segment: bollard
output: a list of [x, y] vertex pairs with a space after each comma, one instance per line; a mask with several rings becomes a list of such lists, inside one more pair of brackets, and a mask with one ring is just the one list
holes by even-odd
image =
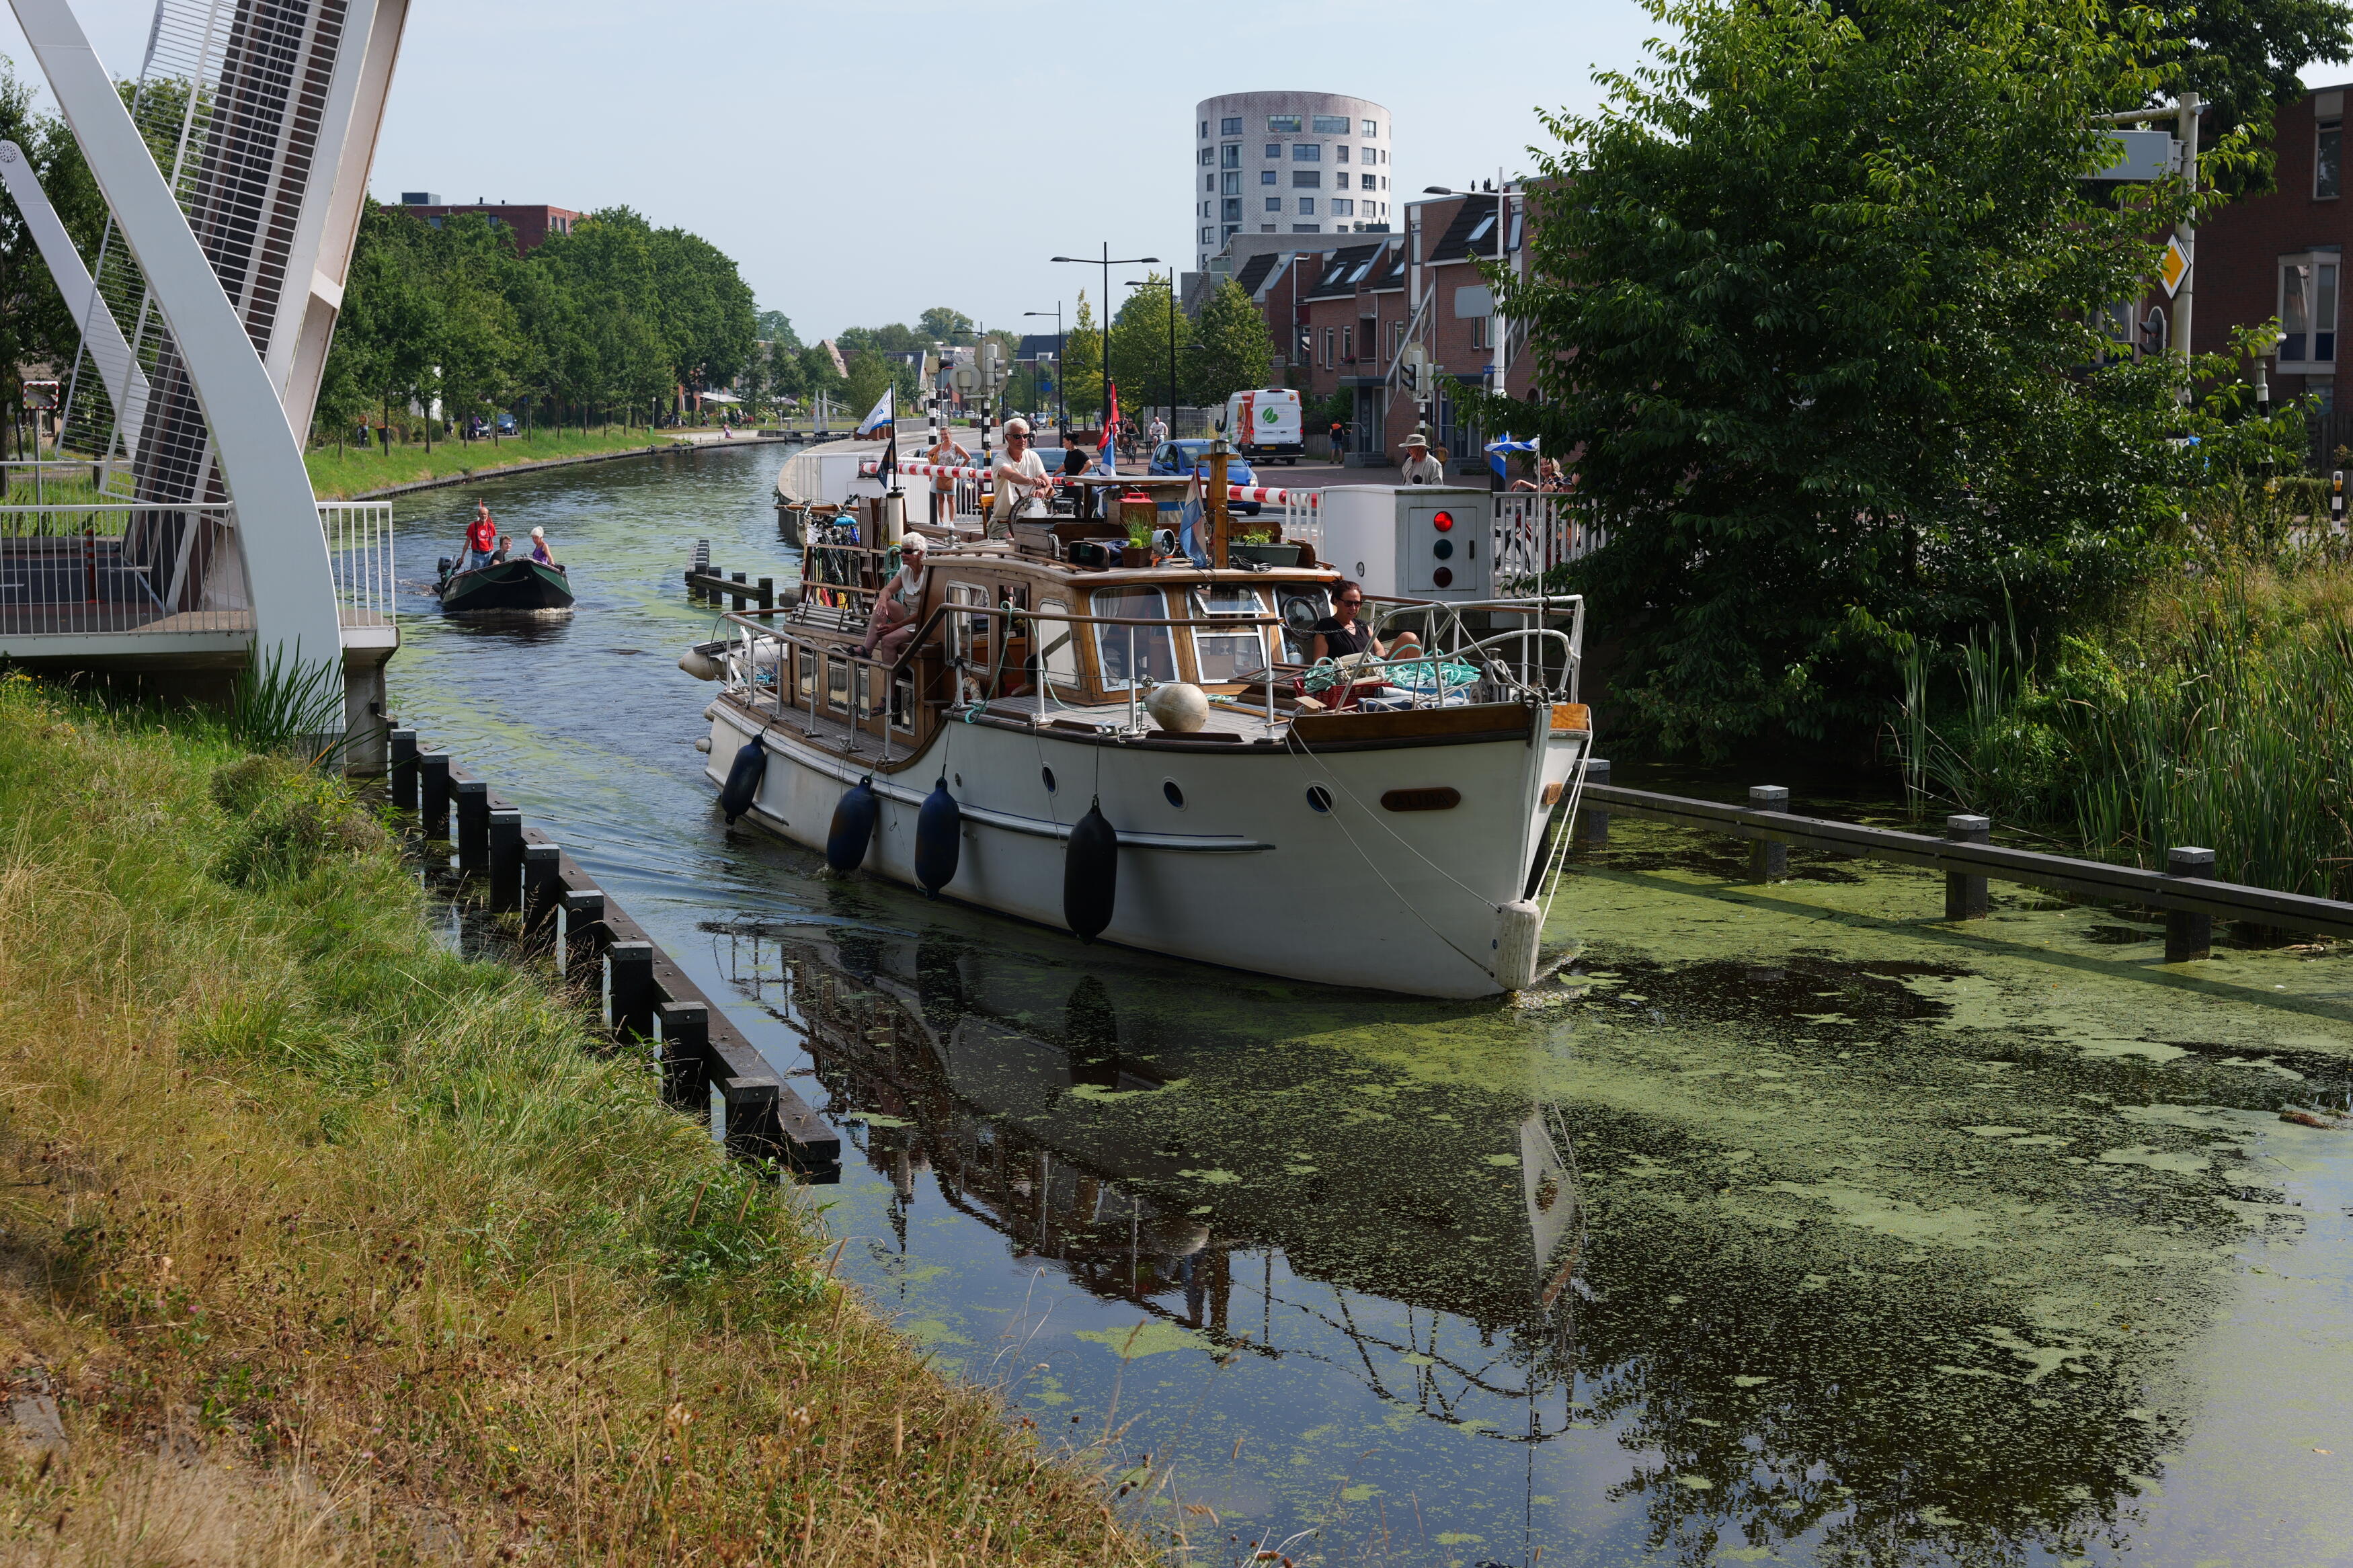
[[756, 582], [756, 606], [763, 610], [772, 610], [775, 605], [774, 578], [763, 577]]
[[422, 753], [417, 761], [420, 787], [420, 826], [427, 838], [446, 843], [448, 837], [451, 759], [447, 753]]
[[615, 1034], [650, 1040], [653, 1031], [653, 1011], [656, 1001], [654, 973], [654, 948], [649, 941], [616, 941], [606, 948], [609, 966], [610, 1023]]
[[663, 1091], [666, 1100], [683, 1109], [700, 1109], [707, 1115], [710, 1087], [708, 1058], [708, 1011], [703, 1004], [662, 1001], [655, 1005], [655, 1016], [660, 1025]]
[[[2165, 963], [2171, 963], [2207, 959], [2211, 955], [2213, 919], [2210, 914], [2185, 910], [2168, 910], [2166, 914]], [[2215, 851], [2206, 847], [2177, 847], [2168, 850], [2166, 875], [2176, 878], [2212, 879], [2216, 860]]]
[[523, 849], [522, 815], [519, 809], [501, 807], [490, 810], [487, 826], [487, 868], [490, 881], [489, 910], [493, 913], [512, 913], [522, 909]]
[[389, 732], [389, 785], [391, 803], [397, 809], [415, 811], [418, 804], [418, 749], [416, 731], [406, 729], [395, 729]]
[[489, 831], [489, 801], [487, 782], [477, 780], [454, 781], [452, 787], [456, 809], [459, 870], [468, 877], [482, 876], [488, 871]]
[[566, 984], [585, 988], [596, 981], [601, 957], [599, 940], [607, 933], [603, 924], [605, 900], [601, 890], [566, 890], [560, 899], [563, 915], [560, 961]]
[[[1959, 921], [1984, 918], [1989, 911], [1989, 880], [1985, 876], [1949, 871], [1946, 875], [1946, 921]], [[1990, 844], [1990, 820], [1984, 816], [1955, 815], [1947, 817], [1945, 838], [1952, 843]]]
[[534, 936], [551, 925], [564, 889], [561, 879], [561, 847], [548, 844], [525, 844], [522, 849], [523, 930], [526, 936]]
[[[1788, 844], [1779, 841], [1760, 839], [1752, 841], [1750, 848], [1750, 880], [1764, 883], [1786, 879], [1788, 875]], [[1785, 786], [1751, 786], [1748, 792], [1748, 806], [1751, 811], [1787, 813], [1788, 802], [1788, 791]]]
[[[1606, 847], [1609, 841], [1610, 816], [1609, 811], [1586, 804], [1580, 806], [1578, 829], [1580, 841], [1588, 847]], [[1607, 759], [1588, 758], [1584, 765], [1584, 784], [1607, 785], [1610, 783], [1611, 764]]]

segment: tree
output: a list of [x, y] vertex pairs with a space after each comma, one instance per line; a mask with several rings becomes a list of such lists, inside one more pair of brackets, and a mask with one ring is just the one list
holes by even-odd
[[2222, 128], [2251, 122], [2267, 134], [2273, 109], [2301, 96], [2300, 70], [2308, 64], [2353, 58], [2353, 12], [2340, 0], [2157, 0], [2157, 37], [2178, 56], [2179, 68], [2168, 86], [2192, 89], [2216, 105]]
[[1201, 306], [1196, 336], [1202, 349], [1187, 356], [1187, 396], [1198, 405], [1220, 406], [1236, 392], [1266, 384], [1271, 365], [1273, 348], [1261, 311], [1238, 284], [1229, 278], [1220, 283]]
[[[1836, 11], [1801, 0], [1661, 0], [1653, 14], [1682, 37], [1642, 71], [1603, 76], [1611, 100], [1599, 116], [1547, 118], [1561, 147], [1542, 158], [1527, 279], [1497, 277], [1506, 317], [1528, 324], [1534, 397], [1480, 399], [1483, 426], [1543, 435], [1548, 450], [1577, 453], [1580, 492], [1609, 543], [1567, 573], [1627, 654], [1612, 694], [1621, 714], [1663, 744], [1715, 753], [1773, 729], [1812, 739], [1864, 734], [1880, 720], [1904, 637], [1944, 637], [2010, 613], [2031, 633], [2095, 608], [2143, 570], [2177, 515], [2189, 462], [2167, 438], [2187, 433], [2171, 366], [2099, 365], [2113, 346], [2094, 327], [2105, 302], [2141, 296], [2159, 231], [2189, 205], [2179, 180], [2104, 202], [2077, 178], [2105, 162], [2091, 116], [2151, 90], [2147, 37], [2116, 35], [2094, 0], [1862, 0]], [[2249, 138], [2234, 133], [2213, 151], [2217, 168], [2244, 166]]]
[[1084, 289], [1079, 290], [1075, 314], [1065, 338], [1065, 358], [1063, 366], [1064, 399], [1074, 414], [1082, 410], [1099, 410], [1103, 406], [1104, 394], [1102, 360], [1102, 342], [1095, 316]]
[[758, 340], [792, 352], [797, 352], [803, 346], [785, 312], [770, 310], [758, 311], [755, 316], [755, 333]]
[[960, 311], [944, 307], [934, 307], [923, 310], [919, 318], [919, 331], [927, 342], [953, 343], [962, 334], [969, 334], [976, 328], [973, 319]]
[[1145, 286], [1132, 292], [1113, 319], [1111, 336], [1112, 375], [1121, 390], [1124, 411], [1165, 404], [1169, 396], [1171, 344], [1182, 358], [1185, 343], [1189, 341], [1189, 322], [1176, 320], [1172, 338], [1172, 318], [1177, 314], [1165, 273], [1147, 273]]
[[[22, 408], [20, 370], [27, 365], [48, 364], [61, 381], [71, 375], [79, 342], [79, 329], [12, 200], [0, 193], [0, 395], [7, 401], [7, 426], [13, 428]], [[87, 266], [95, 258], [107, 216], [103, 203], [70, 132], [58, 116], [33, 111], [34, 89], [0, 57], [0, 137], [17, 142]], [[84, 375], [84, 396], [100, 395], [96, 375]]]

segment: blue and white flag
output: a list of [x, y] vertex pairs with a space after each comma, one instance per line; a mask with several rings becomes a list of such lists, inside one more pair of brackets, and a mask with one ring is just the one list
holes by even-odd
[[1521, 441], [1515, 440], [1507, 433], [1496, 440], [1489, 443], [1483, 448], [1489, 454], [1492, 471], [1500, 478], [1506, 476], [1506, 464], [1510, 455], [1519, 453], [1535, 453], [1540, 450], [1540, 437]]
[[893, 427], [895, 391], [895, 386], [885, 391], [858, 427], [857, 435], [865, 436]]

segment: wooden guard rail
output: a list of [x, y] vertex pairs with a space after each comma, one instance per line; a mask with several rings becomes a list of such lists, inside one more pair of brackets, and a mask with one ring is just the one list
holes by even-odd
[[598, 1019], [618, 1041], [657, 1047], [666, 1098], [688, 1110], [706, 1110], [712, 1088], [724, 1098], [728, 1147], [738, 1153], [774, 1156], [809, 1182], [839, 1181], [841, 1139], [772, 1068], [708, 995], [564, 851], [445, 753], [421, 753], [414, 730], [392, 731], [389, 782], [395, 808], [417, 812], [427, 837], [447, 840], [455, 807], [459, 870], [487, 881], [491, 912], [519, 914], [526, 944], [552, 944], [560, 934], [566, 979], [587, 994], [608, 993]]
[[1724, 834], [1752, 842], [1752, 879], [1762, 881], [1785, 873], [1787, 846], [1944, 870], [1947, 878], [1947, 919], [1968, 919], [1986, 913], [1983, 885], [1991, 879], [2093, 899], [2143, 905], [2168, 912], [2167, 961], [2205, 957], [2214, 918], [2290, 931], [2353, 938], [2353, 903], [2212, 879], [2213, 851], [2183, 846], [2168, 851], [2168, 869], [2160, 871], [1990, 844], [1988, 818], [1966, 816], [1949, 817], [1944, 838], [1793, 815], [1786, 810], [1787, 789], [1754, 787], [1748, 807], [1611, 785], [1608, 761], [1594, 759], [1588, 763], [1579, 834], [1588, 843], [1606, 842], [1608, 816], [1620, 815]]

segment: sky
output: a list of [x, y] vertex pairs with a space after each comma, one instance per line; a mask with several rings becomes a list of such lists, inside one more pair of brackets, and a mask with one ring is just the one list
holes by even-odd
[[[388, 201], [407, 191], [590, 210], [617, 204], [701, 235], [734, 258], [763, 308], [785, 310], [804, 340], [914, 317], [928, 305], [951, 305], [991, 326], [1022, 327], [1021, 314], [1101, 295], [1101, 272], [1050, 263], [1053, 255], [1155, 256], [1193, 265], [1195, 104], [1219, 92], [1289, 88], [1354, 94], [1384, 104], [1393, 114], [1394, 198], [1527, 167], [1526, 147], [1546, 138], [1536, 110], [1594, 106], [1593, 68], [1632, 65], [1656, 25], [1630, 0], [1410, 5], [1387, 0], [1279, 0], [1229, 9], [1080, 4], [1013, 9], [892, 0], [690, 7], [583, 0], [413, 0], [374, 168], [373, 195]], [[153, 0], [72, 0], [100, 58], [117, 77], [137, 72]], [[0, 7], [0, 49], [28, 79], [40, 74], [9, 12]]]
[[[1053, 255], [1155, 256], [1191, 265], [1197, 102], [1219, 92], [1290, 89], [1356, 94], [1390, 110], [1397, 205], [1430, 184], [1457, 185], [1529, 166], [1528, 146], [1546, 141], [1539, 110], [1590, 111], [1602, 100], [1593, 72], [1638, 66], [1659, 25], [1633, 0], [1457, 0], [1441, 7], [1391, 0], [1275, 0], [1230, 9], [1076, 4], [1011, 10], [905, 0], [683, 7], [591, 0], [414, 0], [375, 163], [374, 195], [388, 201], [407, 191], [590, 210], [617, 204], [701, 235], [734, 258], [763, 309], [783, 310], [806, 341], [949, 305], [995, 328], [1101, 291], [1101, 272], [1050, 262]], [[73, 0], [100, 57], [117, 76], [137, 71], [153, 0]], [[9, 12], [0, 8], [0, 49], [33, 81], [40, 75]], [[2306, 80], [2341, 80], [2344, 66], [2307, 70]], [[1113, 269], [1117, 287], [1143, 269]]]

